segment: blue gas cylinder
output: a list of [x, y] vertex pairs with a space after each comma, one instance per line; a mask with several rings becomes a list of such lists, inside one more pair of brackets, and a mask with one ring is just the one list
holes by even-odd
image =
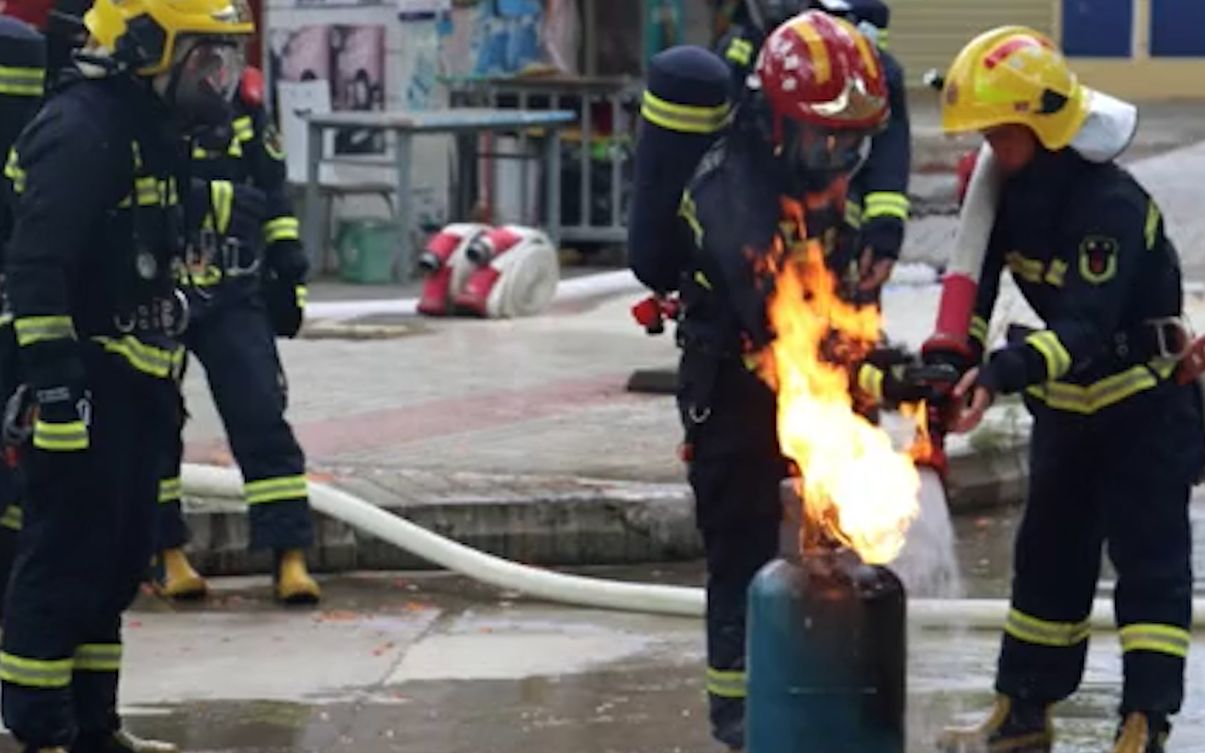
[[853, 552], [830, 543], [805, 548], [800, 542], [799, 527], [787, 515], [779, 558], [767, 564], [754, 579], [748, 593], [748, 630], [746, 740], [748, 753], [902, 753], [905, 749], [906, 644], [905, 595], [901, 581], [886, 567], [868, 566]]

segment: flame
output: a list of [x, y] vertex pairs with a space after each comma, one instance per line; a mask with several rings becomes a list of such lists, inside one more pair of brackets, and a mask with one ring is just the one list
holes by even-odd
[[[873, 306], [857, 307], [843, 302], [837, 294], [836, 279], [826, 265], [821, 247], [815, 242], [799, 241], [786, 248], [780, 236], [766, 261], [775, 277], [773, 294], [768, 299], [768, 317], [776, 337], [759, 363], [761, 376], [776, 390], [778, 399], [778, 432], [782, 450], [799, 468], [798, 486], [807, 520], [831, 538], [854, 549], [868, 564], [891, 562], [903, 548], [907, 531], [919, 511], [919, 476], [910, 454], [894, 450], [890, 437], [853, 410], [848, 364], [856, 364], [878, 341], [882, 317]], [[802, 205], [784, 199], [784, 230], [791, 238], [805, 238]]]

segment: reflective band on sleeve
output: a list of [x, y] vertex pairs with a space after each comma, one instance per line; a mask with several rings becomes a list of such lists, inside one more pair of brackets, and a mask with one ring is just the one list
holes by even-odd
[[854, 229], [860, 229], [863, 223], [863, 208], [858, 202], [850, 200], [846, 202], [844, 213], [844, 220], [847, 225]]
[[19, 97], [42, 97], [44, 89], [45, 70], [41, 68], [0, 66], [0, 95]]
[[73, 658], [49, 660], [26, 658], [0, 651], [0, 680], [20, 686], [42, 688], [63, 688], [70, 685], [73, 665]]
[[161, 479], [159, 486], [158, 502], [162, 503], [178, 502], [182, 497], [182, 481], [180, 477]]
[[247, 505], [251, 505], [306, 498], [308, 494], [308, 487], [305, 475], [297, 475], [257, 480], [245, 483], [244, 488]]
[[1187, 630], [1176, 626], [1153, 624], [1135, 624], [1121, 627], [1120, 636], [1123, 652], [1146, 651], [1166, 654], [1181, 658], [1187, 657], [1191, 643], [1191, 635]]
[[859, 369], [858, 374], [858, 383], [859, 387], [863, 392], [877, 400], [882, 400], [882, 393], [884, 374], [880, 369], [869, 363], [863, 363]]
[[895, 192], [872, 192], [867, 195], [864, 202], [864, 220], [885, 216], [894, 217], [904, 220], [908, 220], [910, 209], [910, 201], [906, 194]]
[[684, 105], [669, 102], [658, 97], [650, 91], [645, 90], [643, 97], [641, 111], [642, 116], [650, 122], [668, 130], [688, 133], [705, 134], [717, 132], [727, 124], [731, 113], [731, 107], [726, 103], [715, 107]]
[[708, 667], [707, 672], [707, 692], [712, 695], [724, 698], [744, 698], [746, 694], [746, 673], [742, 671], [719, 670]]
[[122, 656], [122, 644], [83, 644], [77, 647], [74, 659], [74, 670], [79, 671], [106, 672], [116, 672], [120, 671]]
[[295, 298], [297, 307], [303, 309], [306, 307], [308, 300], [308, 288], [304, 285], [299, 285], [295, 287]]
[[62, 340], [74, 340], [76, 336], [72, 319], [68, 316], [58, 315], [54, 316], [42, 316], [20, 317], [13, 320], [18, 344], [22, 347], [45, 341]]
[[986, 345], [989, 329], [988, 321], [981, 317], [977, 315], [972, 317], [969, 329], [969, 335], [982, 345]]
[[1091, 629], [1089, 620], [1072, 623], [1046, 621], [1026, 614], [1014, 608], [1010, 609], [1005, 626], [1005, 632], [1014, 638], [1027, 643], [1055, 647], [1069, 647], [1077, 645], [1089, 637]]
[[36, 448], [54, 452], [70, 452], [86, 450], [89, 445], [89, 438], [87, 426], [82, 420], [60, 423], [51, 423], [39, 419], [34, 422], [33, 443]]
[[290, 241], [299, 240], [300, 236], [299, 232], [300, 228], [299, 221], [295, 216], [283, 216], [265, 222], [263, 228], [265, 244], [270, 244], [282, 241]]
[[1047, 373], [1047, 381], [1053, 381], [1059, 379], [1070, 370], [1072, 363], [1070, 354], [1053, 331], [1046, 330], [1031, 334], [1025, 339], [1025, 343], [1042, 355], [1045, 361]]

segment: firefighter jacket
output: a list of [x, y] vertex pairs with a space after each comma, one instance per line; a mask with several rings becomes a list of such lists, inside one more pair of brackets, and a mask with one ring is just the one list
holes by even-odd
[[972, 339], [982, 353], [1002, 270], [1007, 267], [1026, 300], [1045, 324], [1044, 329], [1013, 337], [1007, 347], [993, 353], [981, 372], [981, 384], [1002, 393], [1024, 392], [1031, 403], [1058, 412], [1091, 415], [1166, 382], [1176, 363], [1158, 344], [1158, 334], [1167, 322], [1182, 315], [1182, 290], [1178, 254], [1166, 235], [1160, 209], [1133, 177], [1114, 163], [1093, 164], [1069, 149], [1054, 153], [1041, 150], [1033, 163], [1006, 181], [983, 272], [971, 328]]
[[[698, 172], [683, 195], [680, 212], [683, 241], [693, 251], [681, 274], [680, 289], [686, 313], [677, 333], [683, 347], [703, 349], [723, 357], [758, 351], [772, 340], [766, 313], [766, 298], [773, 291], [774, 272], [766, 257], [777, 250], [792, 249], [805, 238], [818, 239], [828, 254], [837, 248], [836, 233], [842, 214], [837, 204], [812, 202], [802, 223], [789, 220], [783, 213], [783, 202], [807, 203], [804, 199], [788, 196], [785, 187], [793, 184], [753, 124], [737, 124], [703, 159]], [[828, 256], [829, 267], [839, 271], [848, 268], [847, 261]]]
[[172, 268], [180, 246], [180, 222], [175, 172], [183, 158], [167, 127], [168, 113], [146, 83], [122, 76], [69, 83], [45, 104], [18, 139], [6, 162], [5, 173], [16, 195], [15, 226], [5, 266], [7, 291], [12, 309], [23, 379], [36, 391], [41, 410], [34, 434], [34, 445], [51, 450], [86, 449], [87, 429], [74, 410], [86, 385], [85, 360], [108, 359], [120, 368], [162, 379], [178, 378], [183, 354], [174, 337], [186, 323], [186, 308], [174, 288]]
[[182, 285], [199, 311], [227, 301], [236, 301], [258, 293], [265, 278], [279, 279], [291, 289], [304, 285], [308, 271], [308, 260], [300, 244], [299, 227], [288, 192], [284, 153], [279, 133], [262, 107], [236, 98], [236, 113], [229, 126], [203, 134], [192, 146], [191, 176], [210, 183], [209, 199], [212, 216], [206, 228], [218, 232], [205, 236], [191, 248]]
[[[878, 53], [887, 78], [891, 115], [886, 127], [873, 137], [867, 159], [851, 181], [849, 200], [846, 204], [846, 221], [852, 230], [860, 231], [858, 240], [859, 250], [869, 247], [876, 258], [898, 259], [903, 243], [905, 226], [910, 212], [910, 202], [907, 193], [911, 164], [911, 140], [904, 69], [890, 53], [880, 47]], [[755, 68], [758, 53], [764, 37], [752, 24], [733, 27], [721, 40], [716, 51], [730, 66], [735, 102], [745, 95], [747, 77]]]

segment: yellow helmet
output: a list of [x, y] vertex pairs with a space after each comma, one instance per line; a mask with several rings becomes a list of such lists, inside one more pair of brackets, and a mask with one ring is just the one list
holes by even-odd
[[130, 64], [139, 75], [152, 76], [170, 69], [178, 40], [191, 36], [250, 36], [255, 30], [246, 5], [240, 0], [97, 0], [84, 16], [84, 23], [94, 39], [118, 58]]
[[942, 128], [948, 133], [968, 132], [1008, 124], [1028, 125], [1046, 149], [1054, 151], [1068, 146], [1082, 127], [1089, 113], [1090, 92], [1081, 84], [1054, 43], [1040, 32], [1021, 26], [1005, 26], [986, 32], [976, 37], [959, 54], [948, 71], [942, 97]]

